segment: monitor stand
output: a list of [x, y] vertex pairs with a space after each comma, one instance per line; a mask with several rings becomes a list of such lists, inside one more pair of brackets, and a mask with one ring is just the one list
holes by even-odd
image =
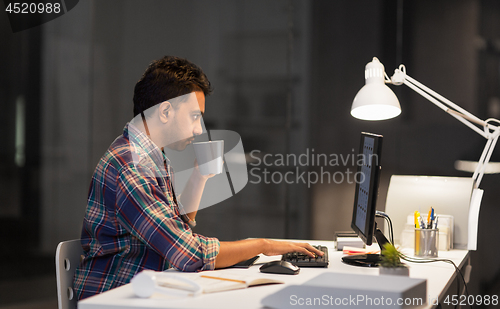
[[[346, 256], [342, 257], [342, 261], [347, 264], [356, 266], [367, 267], [378, 267], [380, 263], [381, 259], [381, 254], [363, 254], [361, 255], [356, 255]], [[375, 237], [381, 249], [382, 249], [385, 244], [389, 242], [380, 229], [379, 230], [375, 224]]]

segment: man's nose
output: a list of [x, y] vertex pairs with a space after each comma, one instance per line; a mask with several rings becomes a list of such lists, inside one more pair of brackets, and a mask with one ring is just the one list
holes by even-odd
[[201, 135], [203, 133], [203, 129], [201, 125], [201, 123], [199, 123], [194, 127], [193, 134], [196, 135]]

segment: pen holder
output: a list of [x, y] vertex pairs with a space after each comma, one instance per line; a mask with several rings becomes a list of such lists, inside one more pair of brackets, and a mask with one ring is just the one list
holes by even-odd
[[415, 229], [415, 244], [414, 255], [418, 257], [438, 257], [439, 229]]

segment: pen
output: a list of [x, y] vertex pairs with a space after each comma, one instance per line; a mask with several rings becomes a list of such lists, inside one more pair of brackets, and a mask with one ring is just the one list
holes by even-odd
[[[420, 249], [420, 235], [421, 231], [419, 230], [415, 230], [414, 232], [416, 237], [415, 238], [415, 250], [418, 252]], [[418, 221], [419, 216], [419, 212], [417, 211], [414, 212], [415, 225], [415, 229], [419, 228], [419, 219]]]
[[439, 216], [438, 218], [436, 214], [436, 219], [434, 223], [434, 229], [437, 229], [438, 221]]
[[246, 284], [246, 282], [242, 280], [231, 279], [227, 278], [216, 277], [212, 276], [202, 275], [200, 277], [212, 279], [216, 279], [219, 280], [235, 282], [242, 283]]
[[420, 227], [421, 229], [425, 229], [425, 225], [424, 220], [421, 214], [419, 212]]
[[433, 224], [435, 220], [436, 217], [435, 216], [434, 208], [432, 206], [431, 211], [431, 228], [432, 228], [434, 224]]
[[430, 229], [431, 229], [432, 225], [431, 226], [432, 222], [432, 206], [429, 210], [429, 211], [427, 219], [427, 228]]

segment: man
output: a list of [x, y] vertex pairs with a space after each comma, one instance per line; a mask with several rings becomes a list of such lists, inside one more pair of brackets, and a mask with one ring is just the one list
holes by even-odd
[[213, 175], [200, 175], [196, 162], [191, 176], [178, 201], [173, 190], [172, 178], [173, 172], [168, 159], [162, 151], [163, 147], [181, 151], [198, 135], [202, 133], [201, 117], [205, 110], [205, 97], [211, 93], [210, 83], [200, 68], [185, 59], [167, 56], [157, 61], [152, 62], [134, 88], [134, 119], [126, 125], [123, 134], [114, 141], [101, 159], [94, 173], [90, 188], [87, 209], [83, 224], [81, 240], [85, 256], [75, 275], [74, 287], [79, 300], [128, 283], [135, 274], [145, 269], [164, 270], [172, 267], [181, 271], [201, 271], [227, 267], [262, 253], [266, 255], [277, 255], [296, 251], [311, 255], [322, 253], [308, 244], [262, 239], [250, 239], [231, 242], [221, 242], [217, 239], [196, 234], [191, 231], [206, 181]]

